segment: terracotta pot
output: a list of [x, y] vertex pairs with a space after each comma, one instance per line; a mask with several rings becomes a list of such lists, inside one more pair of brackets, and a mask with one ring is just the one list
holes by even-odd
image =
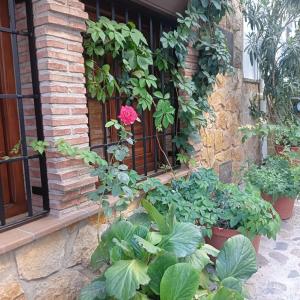
[[[285, 147], [282, 145], [275, 145], [275, 150], [277, 155], [282, 155], [284, 151]], [[299, 147], [294, 146], [289, 149], [293, 152], [299, 152], [300, 154], [300, 147]], [[293, 163], [298, 165], [299, 163], [300, 165], [300, 160], [296, 159], [295, 160], [294, 158]]]
[[[220, 250], [228, 239], [236, 235], [240, 234], [237, 230], [218, 228], [220, 227], [213, 227], [212, 230], [212, 237], [210, 238], [206, 237], [205, 239], [206, 243]], [[261, 236], [257, 236], [253, 239], [252, 243], [256, 251], [256, 253], [258, 253], [260, 242]]]
[[292, 217], [294, 205], [295, 203], [295, 199], [283, 196], [278, 198], [274, 203], [273, 202], [272, 196], [264, 193], [262, 193], [262, 198], [267, 201], [271, 203], [272, 203], [274, 208], [278, 213], [280, 216], [282, 220], [286, 220]]

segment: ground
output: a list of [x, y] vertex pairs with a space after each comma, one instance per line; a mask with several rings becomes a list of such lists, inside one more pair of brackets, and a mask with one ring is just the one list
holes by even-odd
[[261, 244], [258, 257], [258, 264], [259, 270], [247, 283], [247, 287], [251, 300], [300, 300], [300, 201], [298, 201], [294, 211], [294, 215], [290, 220], [282, 222], [281, 230], [275, 241], [262, 238]]

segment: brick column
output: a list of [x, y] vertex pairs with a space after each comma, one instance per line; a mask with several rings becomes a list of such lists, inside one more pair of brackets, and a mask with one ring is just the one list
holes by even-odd
[[[39, 74], [45, 138], [52, 145], [57, 140], [62, 138], [74, 145], [87, 148], [89, 144], [88, 131], [87, 104], [85, 84], [83, 49], [82, 44], [83, 40], [81, 34], [86, 28], [85, 22], [88, 17], [84, 9], [84, 4], [77, 0], [35, 0], [34, 5], [34, 18]], [[80, 161], [63, 157], [50, 148], [47, 154], [47, 160], [51, 213], [58, 214], [64, 213], [74, 209], [77, 205], [86, 201], [86, 193], [94, 188], [95, 178], [91, 178], [88, 173], [88, 169]]]

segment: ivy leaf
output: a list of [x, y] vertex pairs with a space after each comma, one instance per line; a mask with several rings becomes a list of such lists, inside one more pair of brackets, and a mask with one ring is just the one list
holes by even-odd
[[135, 296], [137, 290], [139, 289], [140, 285], [147, 285], [151, 278], [147, 274], [147, 265], [141, 261], [137, 260], [122, 260], [117, 262], [112, 266], [106, 270], [105, 274], [106, 282], [106, 287], [108, 295], [112, 296], [119, 300], [128, 300]]

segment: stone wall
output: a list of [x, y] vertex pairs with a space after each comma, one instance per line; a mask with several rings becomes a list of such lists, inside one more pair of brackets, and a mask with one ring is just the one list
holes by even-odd
[[257, 83], [244, 80], [243, 75], [243, 49], [244, 45], [243, 38], [243, 18], [239, 1], [234, 0], [234, 9], [235, 13], [228, 16], [222, 20], [221, 27], [233, 35], [233, 74], [225, 76], [218, 76], [214, 92], [210, 97], [209, 102], [213, 108], [216, 114], [216, 121], [206, 129], [201, 131], [202, 139], [202, 143], [198, 150], [197, 158], [200, 163], [207, 167], [212, 167], [218, 172], [227, 172], [235, 174], [247, 160], [252, 160], [256, 161], [260, 159], [260, 146], [258, 140], [254, 138], [242, 144], [241, 139], [242, 137], [238, 128], [244, 125], [254, 123], [249, 113], [250, 100], [259, 92]]
[[[97, 233], [96, 218], [89, 218], [88, 220], [80, 222], [44, 237], [6, 254], [0, 255], [0, 300], [67, 300], [76, 299], [81, 288], [89, 282], [94, 275], [87, 266], [89, 265], [90, 257], [97, 244]], [[100, 234], [108, 226], [103, 224], [99, 230]]]

